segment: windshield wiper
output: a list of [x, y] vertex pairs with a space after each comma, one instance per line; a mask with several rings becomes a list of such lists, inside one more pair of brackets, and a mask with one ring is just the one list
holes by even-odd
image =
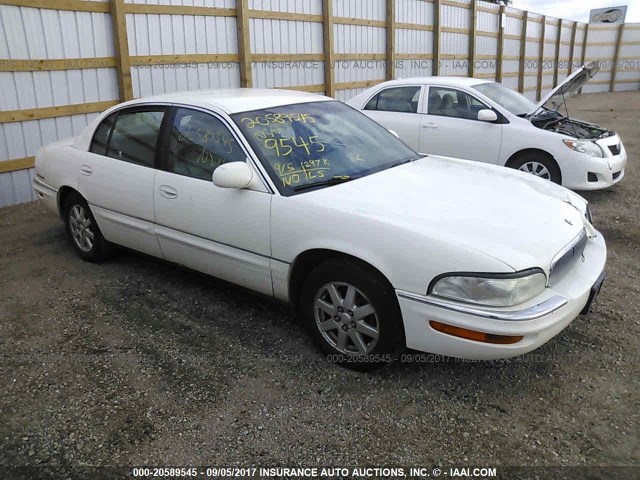
[[327, 185], [333, 185], [346, 182], [352, 180], [353, 178], [347, 175], [341, 176], [334, 176], [327, 179], [296, 186], [293, 191], [299, 191], [320, 186]]
[[392, 168], [401, 165], [402, 165], [419, 159], [423, 157], [420, 155], [414, 155], [403, 159], [391, 164], [388, 168]]

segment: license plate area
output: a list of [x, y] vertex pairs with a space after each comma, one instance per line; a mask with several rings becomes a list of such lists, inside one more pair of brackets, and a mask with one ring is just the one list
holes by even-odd
[[594, 301], [598, 295], [601, 289], [603, 283], [607, 272], [603, 271], [598, 278], [591, 288], [588, 300], [584, 308], [580, 313], [582, 315], [588, 314], [591, 307]]

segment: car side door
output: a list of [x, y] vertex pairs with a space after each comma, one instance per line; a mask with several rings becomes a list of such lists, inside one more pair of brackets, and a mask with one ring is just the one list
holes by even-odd
[[[156, 232], [162, 251], [166, 259], [266, 294], [272, 295], [270, 264], [270, 210], [272, 193], [249, 160], [245, 146], [226, 118], [208, 111], [176, 106], [172, 111], [164, 135], [162, 165], [155, 178], [154, 192]], [[245, 189], [220, 188], [213, 183], [212, 174], [216, 167], [226, 162], [247, 162], [254, 172], [252, 183]]]
[[[500, 156], [504, 123], [509, 123], [501, 114], [485, 104], [474, 96], [460, 89], [430, 85], [425, 93], [426, 113], [421, 116], [420, 133], [420, 144], [419, 153], [433, 154], [497, 164]], [[498, 121], [490, 122], [478, 120], [478, 112], [485, 109], [493, 110], [498, 117]]]
[[418, 110], [421, 100], [423, 87], [419, 85], [405, 85], [385, 88], [377, 93], [366, 102], [362, 111], [371, 118], [387, 128], [397, 133], [402, 140], [412, 148], [417, 150], [419, 145], [420, 117]]
[[80, 167], [78, 184], [80, 193], [87, 201], [102, 233], [107, 240], [154, 256], [162, 256], [154, 231], [153, 189], [157, 163], [157, 146], [160, 132], [168, 110], [168, 106], [156, 105], [145, 105], [121, 109], [109, 115], [96, 128], [89, 150]]

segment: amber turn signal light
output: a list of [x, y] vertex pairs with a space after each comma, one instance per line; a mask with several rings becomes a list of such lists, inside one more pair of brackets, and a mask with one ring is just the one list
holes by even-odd
[[485, 343], [498, 344], [513, 344], [522, 340], [523, 336], [506, 336], [486, 333], [450, 325], [435, 321], [430, 321], [429, 324], [435, 330], [449, 335], [457, 337]]

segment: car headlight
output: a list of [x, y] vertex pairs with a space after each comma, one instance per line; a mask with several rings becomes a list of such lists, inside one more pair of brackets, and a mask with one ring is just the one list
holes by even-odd
[[593, 142], [588, 140], [576, 140], [566, 139], [562, 141], [565, 145], [575, 151], [589, 155], [593, 157], [602, 158], [604, 157], [604, 153], [600, 146]]
[[458, 273], [446, 274], [435, 278], [429, 289], [430, 294], [457, 301], [493, 307], [506, 307], [520, 304], [534, 297], [543, 291], [546, 286], [546, 276], [540, 268], [535, 268], [519, 272], [506, 274]]

